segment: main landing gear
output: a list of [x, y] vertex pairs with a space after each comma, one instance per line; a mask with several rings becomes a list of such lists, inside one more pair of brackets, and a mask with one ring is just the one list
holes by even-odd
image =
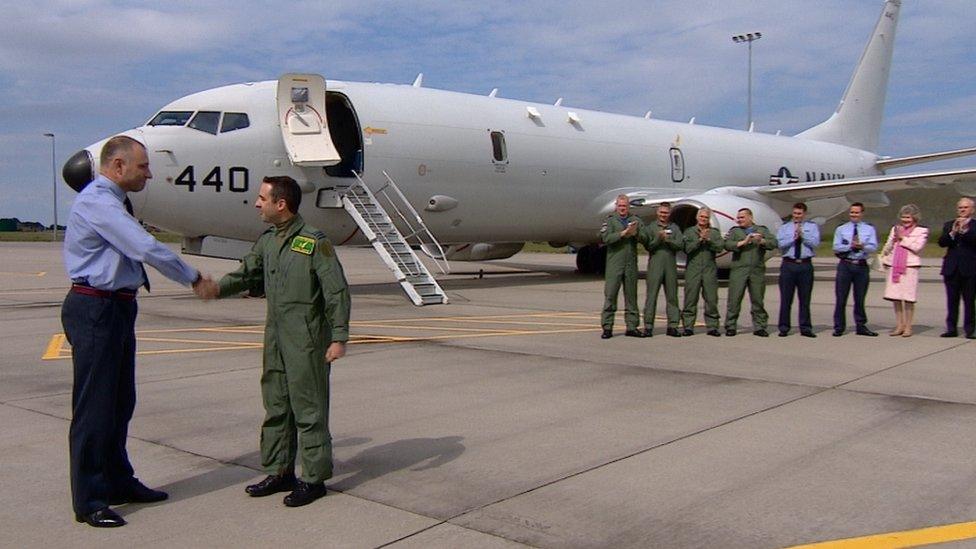
[[576, 263], [578, 272], [582, 274], [603, 274], [605, 271], [607, 250], [605, 246], [590, 244], [578, 249], [576, 256]]

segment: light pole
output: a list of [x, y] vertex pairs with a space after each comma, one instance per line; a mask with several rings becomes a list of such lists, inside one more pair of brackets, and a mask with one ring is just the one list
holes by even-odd
[[748, 43], [748, 112], [747, 129], [752, 129], [752, 43], [762, 37], [762, 32], [756, 32], [731, 36], [734, 43]]
[[54, 215], [53, 230], [53, 240], [57, 241], [58, 228], [57, 205], [57, 186], [56, 163], [55, 157], [56, 147], [56, 138], [54, 133], [44, 133], [44, 136], [51, 138], [51, 143], [52, 159], [51, 163], [52, 167], [52, 177], [53, 199], [54, 203], [53, 208]]

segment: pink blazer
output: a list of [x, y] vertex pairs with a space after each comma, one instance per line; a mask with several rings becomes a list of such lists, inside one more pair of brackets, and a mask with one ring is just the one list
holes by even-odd
[[[926, 244], [929, 232], [927, 227], [920, 226], [916, 226], [908, 235], [901, 240], [900, 245], [908, 251], [906, 265], [910, 267], [917, 267], [921, 265], [920, 253]], [[894, 242], [895, 226], [893, 226], [889, 233], [888, 239], [882, 250], [882, 263], [887, 266], [891, 266], [894, 256]]]

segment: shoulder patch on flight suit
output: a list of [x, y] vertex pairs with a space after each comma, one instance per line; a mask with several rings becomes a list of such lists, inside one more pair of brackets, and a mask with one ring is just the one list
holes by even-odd
[[314, 239], [302, 236], [296, 236], [292, 239], [290, 250], [298, 252], [306, 255], [310, 255], [314, 252], [316, 243]]

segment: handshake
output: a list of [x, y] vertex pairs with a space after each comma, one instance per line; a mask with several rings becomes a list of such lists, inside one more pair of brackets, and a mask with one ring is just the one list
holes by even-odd
[[203, 300], [209, 300], [219, 298], [219, 285], [208, 275], [205, 276], [201, 273], [196, 280], [191, 285], [196, 296]]

